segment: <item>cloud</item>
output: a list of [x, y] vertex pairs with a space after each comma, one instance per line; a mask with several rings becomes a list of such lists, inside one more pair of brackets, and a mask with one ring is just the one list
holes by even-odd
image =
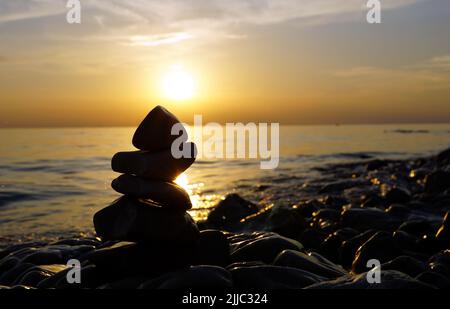
[[169, 44], [173, 44], [190, 39], [194, 36], [188, 33], [181, 32], [179, 33], [172, 33], [156, 35], [148, 36], [132, 36], [130, 39], [130, 46], [148, 46], [152, 47], [157, 46]]
[[[333, 17], [344, 14], [352, 13], [360, 17], [362, 11], [367, 10], [365, 6], [366, 0], [236, 0], [171, 0], [159, 1], [137, 0], [130, 1], [122, 0], [82, 0], [82, 14], [85, 21], [90, 18], [101, 24], [106, 25], [121, 24], [124, 30], [131, 32], [138, 32], [143, 29], [152, 34], [156, 34], [155, 31], [164, 32], [189, 32], [198, 30], [206, 24], [214, 28], [222, 28], [246, 24], [261, 25], [279, 23], [294, 20], [311, 22], [311, 18], [323, 22], [333, 22]], [[48, 17], [66, 13], [65, 0], [15, 0], [0, 2], [0, 22], [15, 22], [40, 17]], [[387, 10], [412, 4], [423, 0], [383, 0], [382, 9]], [[61, 22], [65, 21], [62, 16]]]
[[[197, 48], [209, 46], [229, 40], [242, 40], [251, 36], [247, 26], [258, 26], [289, 22], [309, 24], [332, 23], [349, 14], [360, 19], [366, 10], [365, 0], [180, 0], [85, 0], [81, 0], [82, 20], [81, 25], [68, 25], [66, 21], [66, 0], [0, 0], [0, 25], [5, 30], [0, 33], [4, 55], [9, 58], [9, 63], [29, 68], [33, 66], [39, 69], [52, 70], [43, 67], [43, 59], [59, 66], [75, 65], [93, 57], [100, 51], [105, 51], [103, 58], [105, 63], [136, 63], [141, 60], [147, 64], [154, 58], [168, 56], [167, 47], [192, 52]], [[383, 0], [383, 11], [427, 0]], [[33, 49], [33, 55], [29, 54], [29, 49]], [[149, 48], [154, 49], [151, 53], [147, 52]], [[125, 56], [126, 62], [122, 61]]]
[[394, 85], [399, 85], [407, 89], [446, 89], [450, 88], [450, 55], [444, 55], [435, 57], [413, 64], [396, 68], [370, 67], [372, 66], [362, 67], [356, 67], [332, 73], [333, 77], [338, 77], [344, 80], [349, 80], [353, 83], [357, 82], [369, 84], [371, 87], [380, 86], [390, 87]]
[[61, 0], [54, 1], [48, 0], [15, 0], [13, 1], [4, 1], [0, 2], [0, 23], [21, 21], [30, 19], [46, 17], [58, 15], [66, 13], [65, 1]]

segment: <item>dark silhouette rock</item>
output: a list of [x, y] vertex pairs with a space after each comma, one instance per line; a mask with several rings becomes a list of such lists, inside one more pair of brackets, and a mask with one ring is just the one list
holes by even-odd
[[268, 265], [264, 265], [262, 266], [238, 267], [234, 267], [230, 269], [233, 279], [235, 288], [240, 289], [249, 289], [253, 288], [258, 289], [297, 289], [305, 287], [324, 280], [325, 278], [303, 270], [289, 267], [284, 267]]
[[306, 228], [297, 239], [303, 244], [305, 248], [312, 249], [318, 248], [323, 241], [327, 238], [327, 233], [321, 230], [317, 229]]
[[447, 149], [439, 153], [436, 157], [438, 163], [444, 165], [449, 165], [450, 163], [450, 148]]
[[166, 181], [173, 181], [179, 175], [192, 165], [195, 160], [197, 152], [194, 143], [186, 143], [182, 145], [189, 150], [190, 155], [186, 157], [176, 158], [172, 156], [171, 150], [163, 150], [159, 152], [134, 151], [128, 152], [120, 152], [115, 154], [112, 159], [111, 166], [115, 172], [139, 176], [150, 179]]
[[375, 159], [368, 162], [365, 167], [366, 169], [366, 171], [372, 171], [377, 170], [386, 166], [389, 162], [390, 161], [385, 160]]
[[367, 271], [367, 262], [372, 259], [377, 259], [382, 263], [387, 262], [395, 258], [401, 254], [401, 250], [397, 245], [390, 234], [386, 232], [378, 232], [367, 240], [362, 246], [358, 248], [352, 266], [352, 270], [357, 273], [361, 273]]
[[397, 227], [401, 223], [398, 219], [388, 215], [386, 212], [377, 208], [350, 208], [343, 211], [341, 215], [341, 225], [346, 227], [350, 227], [362, 232], [370, 229], [383, 230], [391, 230]]
[[271, 264], [280, 252], [287, 249], [295, 250], [299, 251], [303, 249], [302, 244], [294, 240], [272, 233], [267, 233], [250, 240], [246, 241], [241, 245], [232, 247], [231, 258], [232, 262], [258, 261], [261, 261], [265, 263]]
[[416, 277], [425, 270], [425, 263], [422, 262], [414, 258], [407, 256], [399, 256], [392, 260], [381, 265], [381, 271], [388, 270], [396, 270], [406, 274], [412, 277]]
[[325, 207], [325, 205], [319, 201], [315, 200], [308, 200], [310, 201], [303, 202], [299, 204], [294, 206], [297, 212], [303, 217], [311, 217], [313, 213]]
[[199, 238], [196, 244], [195, 254], [193, 263], [196, 265], [215, 265], [225, 267], [230, 263], [230, 249], [229, 242], [227, 238], [224, 233], [218, 230], [202, 230], [200, 234]]
[[380, 283], [369, 283], [367, 279], [367, 273], [363, 273], [355, 276], [344, 276], [334, 280], [321, 282], [307, 287], [307, 289], [431, 289], [434, 287], [395, 270], [387, 270], [385, 271], [381, 271], [380, 276]]
[[230, 272], [223, 268], [216, 266], [202, 265], [200, 266], [192, 266], [187, 269], [168, 273], [156, 278], [141, 284], [138, 289], [229, 289], [233, 287], [233, 284]]
[[387, 213], [392, 216], [398, 217], [405, 218], [411, 213], [411, 209], [408, 207], [402, 204], [391, 204], [386, 210]]
[[393, 240], [395, 241], [399, 248], [403, 250], [407, 250], [416, 252], [418, 251], [422, 251], [422, 247], [419, 242], [419, 238], [406, 232], [401, 230], [398, 230], [393, 233]]
[[220, 228], [231, 229], [236, 228], [236, 225], [239, 224], [240, 220], [259, 211], [258, 207], [254, 204], [242, 198], [236, 194], [228, 194], [224, 199], [220, 201], [214, 209], [212, 209], [208, 216], [207, 222], [215, 227]]
[[124, 277], [142, 274], [149, 276], [155, 276], [160, 275], [166, 272], [188, 267], [192, 264], [194, 253], [192, 246], [169, 243], [164, 244], [160, 243], [146, 243], [146, 244], [130, 242], [119, 242], [113, 245], [87, 253], [81, 259], [95, 265], [102, 277], [107, 281], [116, 280]]
[[408, 233], [417, 237], [420, 237], [432, 231], [434, 229], [433, 228], [429, 221], [425, 220], [410, 220], [403, 223], [399, 226], [398, 231], [403, 231]]
[[450, 172], [441, 170], [436, 170], [426, 176], [424, 182], [424, 186], [425, 192], [429, 193], [430, 194], [435, 194], [440, 193], [450, 188]]
[[174, 183], [169, 182], [149, 180], [130, 175], [122, 175], [112, 181], [112, 188], [120, 193], [138, 198], [149, 199], [159, 204], [164, 207], [181, 210], [189, 210], [192, 206], [189, 195], [183, 188]]
[[[273, 206], [270, 205], [255, 213], [243, 218], [239, 222], [239, 226], [245, 226], [245, 230], [255, 230], [273, 232], [289, 238], [296, 238], [306, 226], [306, 223], [303, 217], [293, 207]], [[235, 228], [239, 231], [239, 227]]]
[[197, 226], [189, 214], [183, 211], [176, 211], [157, 206], [158, 205], [148, 201], [132, 198], [124, 195], [109, 206], [97, 212], [94, 216], [94, 224], [97, 234], [105, 240], [120, 240], [149, 242], [171, 242], [184, 244], [188, 243], [192, 244], [198, 239], [199, 233]]
[[327, 259], [316, 253], [312, 252], [308, 254], [301, 252], [293, 250], [284, 250], [277, 256], [273, 264], [277, 266], [282, 266], [291, 267], [304, 270], [326, 278], [336, 278], [347, 274], [347, 272], [341, 267], [333, 263]]
[[402, 188], [394, 187], [387, 191], [385, 195], [384, 196], [385, 200], [388, 204], [401, 203], [406, 203], [410, 201], [411, 199], [411, 193], [407, 190]]
[[328, 236], [320, 245], [317, 249], [317, 252], [323, 255], [335, 263], [341, 262], [339, 260], [340, 257], [339, 254], [339, 249], [341, 246], [343, 241], [341, 237], [333, 233]]
[[450, 287], [450, 279], [442, 274], [430, 271], [425, 271], [416, 277], [415, 279], [433, 286], [440, 289], [449, 289]]
[[446, 250], [441, 251], [430, 257], [428, 261], [428, 266], [430, 270], [440, 273], [450, 278], [450, 249], [446, 249]]
[[[157, 106], [151, 110], [137, 128], [133, 136], [132, 143], [137, 149], [155, 152], [163, 150], [170, 149], [173, 141], [179, 137], [179, 132], [175, 132], [176, 134], [172, 135], [172, 129], [175, 124], [179, 124], [180, 122], [175, 116], [162, 106]], [[184, 129], [183, 134], [187, 137], [186, 131]]]

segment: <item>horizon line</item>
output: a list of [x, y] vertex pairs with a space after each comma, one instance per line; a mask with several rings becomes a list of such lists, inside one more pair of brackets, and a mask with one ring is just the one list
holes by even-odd
[[[302, 123], [285, 123], [277, 122], [282, 126], [353, 126], [376, 125], [437, 125], [450, 124], [450, 121], [439, 121], [435, 122], [363, 122], [359, 123], [355, 122], [349, 123], [312, 123], [308, 124]], [[0, 125], [0, 129], [47, 129], [80, 128], [123, 128], [136, 127], [136, 125], [130, 125], [132, 124], [128, 125], [39, 125], [23, 126], [19, 125], [5, 126]], [[253, 122], [248, 122], [238, 121], [229, 123], [244, 123], [242, 124], [255, 123]], [[214, 122], [223, 125], [228, 122]], [[188, 125], [192, 127], [193, 123], [186, 123]], [[277, 123], [275, 122], [266, 122], [269, 123]], [[204, 125], [211, 122], [208, 122], [202, 125]], [[259, 123], [265, 123], [264, 121]]]

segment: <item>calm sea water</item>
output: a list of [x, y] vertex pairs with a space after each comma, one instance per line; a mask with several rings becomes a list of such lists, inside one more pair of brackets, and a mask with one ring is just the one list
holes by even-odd
[[[131, 143], [134, 128], [57, 128], [51, 129], [0, 129], [0, 242], [68, 235], [79, 232], [93, 232], [92, 215], [120, 196], [110, 188], [110, 181], [117, 176], [110, 168], [110, 159], [115, 152], [133, 149]], [[199, 160], [177, 181], [190, 192], [194, 207], [191, 213], [197, 219], [203, 218], [211, 207], [227, 193], [236, 192], [256, 202], [260, 202], [267, 198], [261, 190], [254, 190], [260, 185], [275, 186], [282, 193], [314, 176], [314, 167], [330, 163], [336, 163], [369, 158], [405, 158], [431, 154], [450, 146], [450, 124], [428, 125], [412, 125], [286, 126], [280, 128], [280, 164], [276, 170], [260, 170], [258, 160]], [[291, 203], [289, 194], [280, 194], [277, 203]]]

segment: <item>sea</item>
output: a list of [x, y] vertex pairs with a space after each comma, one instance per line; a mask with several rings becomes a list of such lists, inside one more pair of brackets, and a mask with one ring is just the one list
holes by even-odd
[[[134, 150], [131, 139], [135, 129], [131, 127], [110, 127], [104, 128], [0, 128], [0, 245], [25, 241], [44, 240], [77, 235], [90, 235], [94, 232], [92, 220], [93, 214], [121, 196], [110, 187], [111, 181], [119, 175], [111, 170], [110, 159], [116, 152]], [[259, 205], [270, 202], [284, 204], [295, 203], [295, 188], [318, 176], [320, 166], [377, 158], [394, 159], [406, 159], [432, 155], [450, 146], [450, 124], [392, 124], [388, 125], [341, 125], [281, 126], [279, 136], [279, 165], [276, 169], [266, 170], [260, 168], [260, 159], [246, 159], [200, 158], [184, 173], [176, 181], [190, 193], [193, 209], [189, 212], [197, 220], [205, 219], [210, 210], [227, 194], [236, 193]], [[262, 188], [271, 187], [271, 192], [278, 192], [277, 198], [271, 200]], [[226, 136], [221, 142], [227, 143]]]

